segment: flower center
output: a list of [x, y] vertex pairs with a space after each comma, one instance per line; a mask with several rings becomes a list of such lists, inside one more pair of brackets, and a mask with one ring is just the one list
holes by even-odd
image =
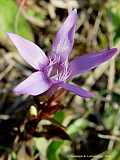
[[62, 81], [66, 81], [70, 75], [68, 64], [68, 63], [67, 61], [63, 62], [62, 63], [61, 59], [59, 55], [54, 55], [54, 57], [52, 56], [53, 57], [49, 57], [49, 64], [47, 68], [47, 75], [50, 79], [55, 80]]

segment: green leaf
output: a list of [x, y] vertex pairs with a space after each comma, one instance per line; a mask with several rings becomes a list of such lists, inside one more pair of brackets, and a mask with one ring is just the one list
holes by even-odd
[[118, 144], [112, 151], [108, 152], [105, 154], [105, 158], [102, 160], [120, 160], [120, 144]]
[[34, 7], [34, 10], [33, 7], [31, 8], [29, 8], [27, 12], [27, 15], [35, 18], [35, 19], [41, 21], [39, 20], [44, 20], [45, 18], [45, 14], [40, 12], [41, 11], [37, 12]]
[[33, 40], [33, 36], [32, 31], [30, 26], [27, 22], [23, 16], [19, 15], [17, 17], [18, 12], [18, 8], [16, 4], [15, 0], [0, 0], [0, 37], [1, 37], [5, 36], [5, 33], [8, 32], [13, 32], [22, 36], [30, 40]]
[[67, 133], [72, 137], [73, 137], [77, 134], [75, 133], [78, 133], [79, 130], [84, 130], [88, 125], [88, 121], [82, 118], [80, 119], [78, 119], [73, 122], [68, 128]]
[[108, 14], [111, 18], [112, 22], [112, 29], [114, 33], [113, 39], [113, 43], [116, 44], [120, 39], [120, 3], [119, 5], [118, 1], [114, 1], [111, 3], [110, 4], [108, 8]]
[[62, 111], [58, 111], [60, 112], [56, 112], [54, 116], [54, 119], [60, 123], [62, 123], [64, 119], [64, 112]]
[[17, 160], [17, 157], [15, 152], [13, 151], [11, 154], [11, 159], [13, 160]]
[[56, 140], [58, 141], [53, 141], [49, 144], [47, 152], [47, 156], [48, 160], [61, 160], [59, 158], [59, 154], [60, 148], [64, 142], [63, 140]]

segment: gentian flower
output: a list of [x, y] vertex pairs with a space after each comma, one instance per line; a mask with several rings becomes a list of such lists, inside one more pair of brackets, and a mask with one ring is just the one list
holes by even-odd
[[54, 41], [53, 42], [51, 51], [47, 58], [46, 54], [39, 47], [32, 42], [12, 33], [8, 33], [9, 38], [10, 38], [18, 50], [21, 55], [27, 63], [31, 65], [36, 71], [37, 72], [32, 73], [29, 77], [19, 84], [14, 90], [17, 94], [27, 94], [35, 96], [43, 93], [50, 90], [52, 88], [54, 88], [54, 86], [61, 87], [74, 93], [82, 97], [87, 98], [94, 96], [94, 94], [89, 92], [88, 91], [77, 86], [66, 82], [67, 81], [80, 74], [88, 71], [92, 69], [111, 58], [116, 52], [118, 50], [115, 48], [111, 49], [107, 49], [97, 53], [91, 53], [78, 57], [71, 61], [69, 61], [69, 55], [73, 47], [77, 18], [77, 13], [76, 9], [75, 9], [71, 11], [61, 27], [57, 33]]

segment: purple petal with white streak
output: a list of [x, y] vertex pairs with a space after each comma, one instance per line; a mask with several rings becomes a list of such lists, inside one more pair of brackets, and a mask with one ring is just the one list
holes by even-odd
[[90, 70], [94, 68], [102, 63], [103, 63], [108, 60], [113, 56], [114, 56], [117, 50], [116, 48], [111, 48], [113, 49], [106, 50], [100, 51], [102, 52], [94, 53], [90, 53], [76, 58], [70, 62], [70, 69], [71, 73], [70, 78], [82, 73], [83, 73]]
[[14, 92], [17, 94], [24, 94], [35, 95], [33, 96], [41, 94], [48, 90], [52, 85], [52, 82], [45, 77], [44, 73], [39, 71], [37, 72], [35, 72], [32, 74], [26, 79], [22, 82], [16, 87], [15, 86]]
[[65, 60], [69, 55], [69, 54], [71, 51], [73, 47], [75, 33], [77, 20], [77, 10], [75, 9], [71, 11], [63, 24], [57, 33], [55, 38], [53, 42], [52, 49], [52, 54], [59, 54], [59, 56], [60, 56]]
[[44, 52], [36, 45], [32, 42], [23, 38], [23, 37], [17, 35], [12, 33], [7, 33], [7, 34], [18, 50], [20, 54], [28, 64], [29, 64], [33, 67], [38, 70], [40, 69], [46, 65], [47, 65], [48, 61], [48, 59]]
[[95, 96], [95, 94], [91, 93], [88, 91], [84, 89], [78, 87], [74, 85], [66, 83], [60, 83], [59, 86], [74, 93], [79, 96], [85, 98], [89, 98]]

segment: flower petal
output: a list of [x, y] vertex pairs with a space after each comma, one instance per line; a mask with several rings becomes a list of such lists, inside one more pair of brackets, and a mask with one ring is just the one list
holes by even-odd
[[66, 59], [71, 51], [73, 47], [75, 32], [76, 28], [77, 16], [77, 10], [75, 9], [73, 10], [72, 10], [63, 24], [57, 33], [54, 42], [53, 40], [52, 50], [52, 54], [59, 54], [59, 56], [60, 56], [64, 59]]
[[28, 40], [27, 40], [20, 36], [12, 33], [7, 33], [9, 37], [12, 41], [18, 50], [21, 55], [27, 63], [34, 67], [34, 68], [38, 70], [42, 68], [41, 67], [45, 66], [48, 62], [48, 59], [44, 52], [36, 45], [32, 42]]
[[22, 82], [16, 87], [15, 86], [14, 92], [18, 94], [25, 94], [34, 95], [38, 95], [43, 93], [49, 89], [51, 87], [52, 83], [52, 82], [47, 79], [47, 77], [45, 77], [44, 73], [39, 71], [37, 72], [35, 72], [32, 74], [26, 79]]
[[106, 50], [100, 51], [102, 52], [95, 53], [91, 53], [78, 57], [72, 61], [70, 62], [70, 66], [71, 76], [69, 77], [75, 76], [79, 74], [83, 73], [90, 70], [94, 68], [100, 64], [108, 60], [114, 55], [115, 55], [115, 54], [117, 50], [116, 48], [111, 48], [113, 49]]
[[76, 94], [76, 95], [80, 95], [78, 96], [85, 98], [89, 98], [95, 96], [93, 93], [91, 93], [88, 91], [84, 89], [78, 87], [74, 85], [66, 83], [60, 83], [59, 86], [64, 88], [65, 89], [70, 91]]

